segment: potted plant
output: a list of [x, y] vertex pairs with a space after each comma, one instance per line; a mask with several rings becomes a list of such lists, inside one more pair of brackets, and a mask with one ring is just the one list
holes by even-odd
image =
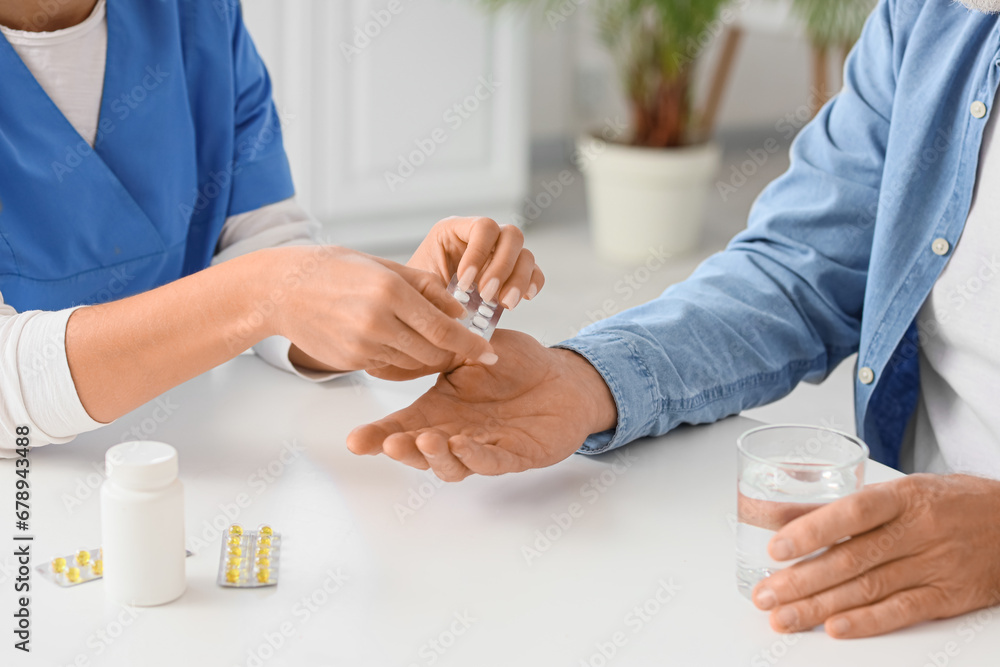
[[[721, 151], [717, 145], [708, 141], [708, 133], [691, 106], [694, 67], [703, 50], [722, 29], [719, 13], [729, 0], [594, 0], [591, 6], [596, 15], [600, 39], [613, 57], [632, 113], [626, 136], [587, 136], [579, 140], [577, 163], [585, 175], [593, 236], [597, 250], [603, 256], [616, 261], [635, 262], [647, 258], [652, 249], [668, 253], [683, 253], [696, 245], [707, 194], [719, 166]], [[492, 7], [531, 4], [534, 0], [481, 0]], [[535, 0], [550, 12], [567, 1]]]

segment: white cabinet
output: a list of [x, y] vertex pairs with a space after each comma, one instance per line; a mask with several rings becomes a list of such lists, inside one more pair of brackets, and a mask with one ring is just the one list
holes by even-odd
[[246, 21], [272, 76], [294, 175], [302, 204], [327, 225], [326, 238], [344, 245], [367, 245], [419, 238], [440, 216], [484, 213], [509, 218], [526, 195], [528, 174], [527, 82], [527, 18], [507, 15], [488, 16], [474, 0], [243, 0]]

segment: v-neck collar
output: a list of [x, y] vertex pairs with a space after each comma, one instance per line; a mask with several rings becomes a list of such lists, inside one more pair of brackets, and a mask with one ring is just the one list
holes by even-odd
[[[71, 132], [78, 140], [86, 143], [86, 139], [81, 135], [39, 82], [11, 44], [9, 38], [34, 34], [29, 32], [6, 29], [0, 32], [0, 55], [8, 61], [3, 70], [14, 80], [15, 86], [24, 93], [14, 98], [18, 104], [37, 102], [35, 110], [45, 114], [40, 118], [42, 126], [53, 127], [50, 123], [54, 123], [65, 132]], [[99, 0], [91, 14], [81, 23], [61, 31], [38, 34], [51, 35], [73, 31], [94, 20], [107, 22], [108, 34], [97, 123], [97, 132], [93, 149], [98, 153], [101, 140], [101, 124], [107, 113], [107, 90], [115, 55], [112, 51], [111, 29], [112, 25], [112, 7], [116, 6], [112, 0]], [[98, 20], [97, 14], [103, 14]]]

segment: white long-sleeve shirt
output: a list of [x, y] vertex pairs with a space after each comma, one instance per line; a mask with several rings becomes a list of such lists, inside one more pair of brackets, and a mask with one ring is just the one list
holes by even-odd
[[[66, 325], [74, 308], [53, 312], [33, 311], [18, 313], [0, 296], [0, 457], [11, 456], [17, 426], [30, 426], [33, 446], [67, 442], [80, 433], [103, 426], [89, 416], [79, 399], [68, 365], [65, 342]], [[97, 132], [106, 58], [107, 32], [105, 0], [100, 0], [89, 17], [78, 25], [54, 32], [23, 32], [0, 26], [1, 31], [49, 96], [83, 138], [93, 146]], [[226, 219], [213, 263], [217, 263], [264, 248], [315, 243], [317, 224], [292, 198]], [[290, 341], [274, 336], [254, 347], [256, 354], [269, 363], [314, 382], [332, 378], [340, 374], [314, 372], [294, 367], [289, 358]]]

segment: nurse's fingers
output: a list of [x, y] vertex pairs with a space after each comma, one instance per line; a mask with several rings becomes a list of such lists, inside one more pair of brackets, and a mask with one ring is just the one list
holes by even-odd
[[531, 300], [537, 295], [544, 285], [545, 281], [544, 275], [540, 268], [536, 265], [530, 278], [528, 290], [525, 292], [524, 297], [527, 300]]
[[374, 377], [384, 380], [395, 382], [407, 381], [428, 375], [434, 372], [438, 372], [437, 369], [425, 367], [418, 369], [406, 369], [390, 365], [376, 368], [371, 368], [365, 369], [365, 372]]
[[501, 226], [490, 218], [478, 217], [480, 218], [459, 218], [453, 230], [460, 240], [466, 244], [466, 248], [458, 265], [457, 274], [459, 278], [458, 287], [464, 291], [468, 290], [485, 267], [501, 233]]
[[414, 432], [393, 433], [384, 440], [382, 447], [385, 454], [402, 463], [411, 467], [423, 470], [428, 470], [430, 466], [424, 456], [416, 446], [416, 437]]
[[524, 241], [523, 233], [514, 225], [504, 225], [501, 230], [488, 265], [482, 273], [479, 283], [479, 291], [484, 301], [493, 301], [498, 294], [501, 286], [509, 279], [522, 252]]
[[435, 474], [442, 480], [446, 482], [458, 482], [473, 474], [451, 451], [449, 447], [449, 434], [439, 429], [429, 429], [419, 434], [416, 439], [415, 444], [430, 465]]
[[457, 354], [460, 360], [487, 365], [494, 365], [498, 359], [491, 345], [481, 336], [467, 329], [456, 319], [450, 317], [435, 308], [418, 303], [404, 301], [395, 304], [398, 317], [418, 334], [439, 349]]
[[508, 309], [515, 308], [530, 288], [532, 276], [536, 267], [534, 256], [528, 249], [522, 249], [511, 274], [500, 292], [500, 302]]
[[[454, 356], [432, 344], [422, 335], [402, 321], [397, 318], [392, 337], [387, 343], [385, 363], [375, 367], [394, 366], [410, 370], [414, 370], [427, 367], [445, 369], [451, 367]], [[397, 363], [394, 359], [400, 359], [402, 363]]]
[[372, 257], [378, 262], [400, 275], [407, 283], [427, 300], [443, 312], [453, 318], [462, 318], [465, 314], [465, 309], [448, 291], [445, 281], [435, 274], [399, 264], [382, 258]]
[[[438, 349], [458, 354], [460, 360], [487, 365], [494, 365], [498, 359], [492, 347], [486, 339], [463, 326], [456, 318], [465, 314], [464, 307], [449, 295], [441, 280], [429, 273], [398, 265], [389, 264], [389, 266], [403, 277], [405, 287], [398, 289], [391, 299], [390, 307], [394, 310], [398, 318]], [[450, 302], [448, 307], [457, 307], [456, 314], [446, 314], [446, 310], [440, 306], [434, 307], [437, 301]]]

